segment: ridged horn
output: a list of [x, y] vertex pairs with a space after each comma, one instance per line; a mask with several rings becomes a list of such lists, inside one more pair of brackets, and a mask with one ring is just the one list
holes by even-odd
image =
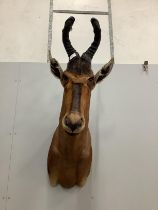
[[69, 58], [70, 58], [71, 55], [75, 53], [76, 55], [78, 54], [71, 44], [70, 40], [69, 39], [69, 33], [71, 29], [72, 31], [72, 26], [75, 20], [76, 19], [72, 16], [68, 18], [65, 22], [64, 29], [63, 27], [62, 34], [62, 39], [64, 46]]
[[93, 25], [94, 35], [94, 40], [91, 45], [87, 50], [87, 51], [82, 54], [82, 58], [87, 59], [85, 60], [91, 61], [94, 55], [97, 50], [101, 40], [101, 30], [100, 25], [98, 20], [94, 18], [92, 18], [91, 21], [92, 27]]

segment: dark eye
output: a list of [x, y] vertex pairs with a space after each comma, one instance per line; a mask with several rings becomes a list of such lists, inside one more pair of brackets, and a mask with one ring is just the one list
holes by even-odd
[[62, 79], [63, 86], [64, 85], [66, 85], [69, 79], [65, 74], [63, 74]]
[[94, 76], [91, 77], [87, 80], [91, 82], [94, 81]]
[[93, 76], [89, 78], [87, 83], [90, 89], [92, 89], [94, 87], [95, 83], [94, 76]]

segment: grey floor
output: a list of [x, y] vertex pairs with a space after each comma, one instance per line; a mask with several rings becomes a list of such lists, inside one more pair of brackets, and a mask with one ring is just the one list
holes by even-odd
[[[111, 75], [99, 85], [95, 89], [92, 94], [90, 116], [90, 127], [92, 135], [93, 155], [93, 161], [91, 173], [84, 188], [74, 188], [69, 190], [65, 190], [60, 187], [52, 188], [49, 184], [47, 174], [46, 165], [47, 155], [53, 132], [57, 125], [62, 97], [62, 88], [59, 81], [51, 75], [47, 64], [22, 63], [1, 63], [0, 66], [0, 173], [0, 210], [64, 210], [68, 209], [85, 210], [143, 210], [158, 210], [158, 201], [157, 197], [158, 193], [158, 129], [157, 130], [158, 122], [158, 76], [157, 65], [150, 65], [148, 73], [144, 72], [141, 65], [115, 65]], [[95, 72], [101, 67], [97, 64], [94, 68]]]

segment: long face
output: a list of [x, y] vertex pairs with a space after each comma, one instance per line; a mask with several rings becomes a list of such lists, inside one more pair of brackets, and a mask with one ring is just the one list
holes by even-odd
[[67, 53], [69, 57], [69, 62], [67, 66], [67, 70], [63, 72], [61, 67], [56, 59], [52, 58], [50, 50], [49, 53], [50, 65], [51, 71], [61, 82], [64, 88], [64, 91], [62, 107], [60, 118], [60, 122], [63, 128], [67, 133], [74, 134], [80, 134], [83, 130], [87, 128], [89, 119], [89, 111], [91, 91], [95, 86], [99, 82], [103, 80], [111, 71], [114, 63], [114, 57], [106, 64], [94, 75], [91, 69], [91, 61], [100, 43], [101, 37], [101, 31], [99, 23], [97, 19], [93, 18], [91, 19], [91, 23], [93, 27], [95, 36], [94, 40], [88, 50], [80, 56], [73, 47], [69, 39], [69, 33], [75, 20], [75, 17], [71, 17], [66, 20], [62, 33], [62, 37], [64, 46]]
[[89, 112], [90, 101], [91, 91], [95, 85], [93, 80], [94, 76], [80, 75], [74, 74], [67, 71], [66, 70], [63, 74], [61, 82], [64, 88], [63, 102], [62, 107], [62, 119], [61, 119], [64, 130], [69, 133], [76, 134], [81, 132], [88, 126]]
[[51, 72], [60, 80], [64, 88], [64, 92], [63, 99], [60, 121], [64, 130], [69, 133], [73, 134], [77, 134], [83, 131], [88, 126], [90, 101], [91, 91], [95, 86], [95, 85], [103, 80], [111, 71], [113, 64], [114, 60], [112, 59], [105, 65], [94, 75], [92, 73], [88, 75], [89, 74], [78, 74], [67, 70], [63, 72], [58, 62], [53, 58], [50, 59], [51, 63], [50, 64], [51, 68]]

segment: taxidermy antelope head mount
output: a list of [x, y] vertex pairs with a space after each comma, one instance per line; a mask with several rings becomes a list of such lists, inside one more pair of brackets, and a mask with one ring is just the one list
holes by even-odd
[[101, 37], [101, 31], [98, 19], [92, 18], [91, 21], [94, 31], [94, 40], [89, 48], [80, 56], [78, 52], [73, 47], [69, 39], [69, 33], [75, 20], [75, 17], [71, 17], [66, 20], [62, 33], [62, 38], [64, 46], [69, 58], [69, 61], [67, 65], [67, 69], [63, 71], [57, 60], [52, 58], [50, 50], [49, 53], [51, 72], [60, 80], [64, 90], [62, 106], [59, 120], [59, 124], [54, 134], [48, 155], [48, 172], [51, 184], [55, 187], [58, 183], [67, 188], [74, 186], [74, 185], [83, 186], [90, 171], [92, 157], [91, 140], [88, 124], [89, 120], [89, 112], [91, 92], [95, 85], [103, 80], [111, 71], [113, 66], [114, 60], [113, 58], [106, 64], [94, 75], [91, 66], [91, 61], [100, 43]]

